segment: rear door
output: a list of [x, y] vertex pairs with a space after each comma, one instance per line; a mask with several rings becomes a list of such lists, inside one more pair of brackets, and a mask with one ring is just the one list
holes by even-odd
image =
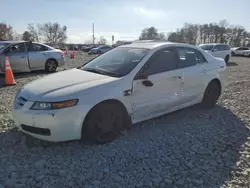
[[27, 44], [26, 42], [24, 43], [17, 43], [10, 46], [6, 49], [6, 55], [8, 56], [11, 67], [13, 71], [23, 72], [30, 71], [29, 65], [28, 62], [28, 55], [27, 48]]
[[236, 48], [235, 53], [237, 55], [241, 55], [243, 51], [243, 48], [241, 47], [237, 49]]
[[205, 74], [207, 71], [206, 66], [206, 62], [205, 58], [203, 57], [204, 59], [200, 60], [202, 57], [200, 57], [201, 55], [198, 50], [192, 48], [186, 47], [176, 47], [179, 56], [179, 60], [178, 64], [177, 69], [181, 71], [182, 75], [181, 78], [181, 97], [182, 95], [181, 103], [184, 105], [190, 103], [195, 103], [200, 97], [204, 90], [206, 82], [204, 81], [207, 79], [207, 75]]
[[31, 43], [29, 46], [28, 51], [28, 58], [31, 70], [38, 70], [45, 69], [45, 64], [48, 59], [48, 47], [45, 46], [40, 44], [35, 43]]
[[243, 47], [242, 52], [240, 55], [244, 55], [242, 54], [248, 50], [250, 49], [246, 47]]
[[214, 49], [213, 50], [213, 56], [220, 58], [225, 59], [226, 55], [228, 55], [228, 50], [225, 49], [225, 45], [215, 45]]

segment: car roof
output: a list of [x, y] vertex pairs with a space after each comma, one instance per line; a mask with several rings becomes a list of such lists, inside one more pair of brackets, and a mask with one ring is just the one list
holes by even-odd
[[227, 45], [229, 44], [217, 43], [207, 43], [203, 44], [199, 44], [202, 45]]
[[0, 43], [7, 43], [12, 44], [25, 42], [27, 41], [0, 41]]
[[123, 48], [127, 47], [131, 48], [135, 48], [152, 49], [157, 48], [161, 46], [168, 47], [175, 46], [192, 47], [196, 47], [194, 46], [189, 44], [181, 43], [177, 43], [161, 41], [157, 42], [138, 42], [140, 41], [120, 46], [116, 47], [119, 48]]

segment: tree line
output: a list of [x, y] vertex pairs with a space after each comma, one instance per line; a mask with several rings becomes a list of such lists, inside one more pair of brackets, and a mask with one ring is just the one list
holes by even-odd
[[[185, 23], [183, 27], [179, 28], [175, 31], [167, 34], [160, 32], [154, 27], [144, 28], [140, 36], [139, 35], [139, 40], [161, 40], [165, 39], [172, 42], [187, 43], [191, 44], [196, 45], [203, 43], [226, 43], [232, 46], [250, 46], [250, 32], [245, 30], [243, 26], [233, 26], [228, 23], [227, 20], [223, 20], [217, 23], [195, 24]], [[56, 44], [61, 44], [67, 42], [67, 27], [63, 26], [56, 22], [51, 24], [51, 22], [40, 24], [28, 24], [27, 29], [23, 34], [19, 34], [15, 32], [12, 26], [2, 22], [0, 25], [0, 39], [9, 40], [20, 40], [41, 42], [42, 41], [53, 45]], [[105, 38], [101, 36], [99, 43], [105, 43], [107, 42]]]
[[65, 43], [67, 39], [67, 28], [66, 26], [62, 26], [58, 23], [57, 22], [53, 23], [50, 22], [42, 24], [28, 24], [27, 28], [28, 29], [22, 33], [24, 34], [19, 34], [14, 31], [12, 26], [3, 22], [1, 23], [0, 24], [0, 39], [5, 40], [17, 40], [34, 41], [39, 42], [43, 41], [46, 43], [52, 44]]
[[193, 24], [185, 23], [183, 27], [178, 29], [174, 32], [168, 33], [166, 37], [163, 33], [158, 33], [158, 30], [154, 27], [146, 28], [142, 30], [142, 33], [138, 40], [149, 40], [166, 39], [171, 42], [186, 43], [197, 45], [203, 43], [226, 43], [232, 46], [250, 46], [250, 32], [245, 30], [243, 26], [230, 26], [227, 20], [223, 20], [218, 23], [197, 24]]

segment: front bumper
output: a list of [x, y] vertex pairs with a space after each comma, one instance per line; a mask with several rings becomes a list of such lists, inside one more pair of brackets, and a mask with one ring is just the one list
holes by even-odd
[[57, 60], [58, 64], [58, 67], [60, 67], [64, 65], [65, 65], [66, 61], [64, 55], [63, 57]]
[[90, 108], [91, 107], [78, 105], [74, 107], [66, 108], [58, 110], [30, 110], [30, 108], [34, 102], [28, 101], [22, 106], [21, 106], [14, 101], [12, 108], [12, 114], [15, 124], [21, 131], [39, 139], [48, 141], [57, 142], [81, 139], [81, 135], [82, 125], [84, 120]]

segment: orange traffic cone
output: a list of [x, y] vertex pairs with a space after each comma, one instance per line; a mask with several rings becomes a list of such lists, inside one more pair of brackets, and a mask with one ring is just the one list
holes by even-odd
[[68, 48], [66, 46], [65, 55], [68, 55]]
[[8, 56], [6, 56], [5, 59], [5, 85], [16, 85], [16, 83], [14, 79], [13, 73], [9, 62]]
[[75, 57], [75, 52], [73, 48], [73, 52], [71, 54], [71, 59], [74, 59]]

